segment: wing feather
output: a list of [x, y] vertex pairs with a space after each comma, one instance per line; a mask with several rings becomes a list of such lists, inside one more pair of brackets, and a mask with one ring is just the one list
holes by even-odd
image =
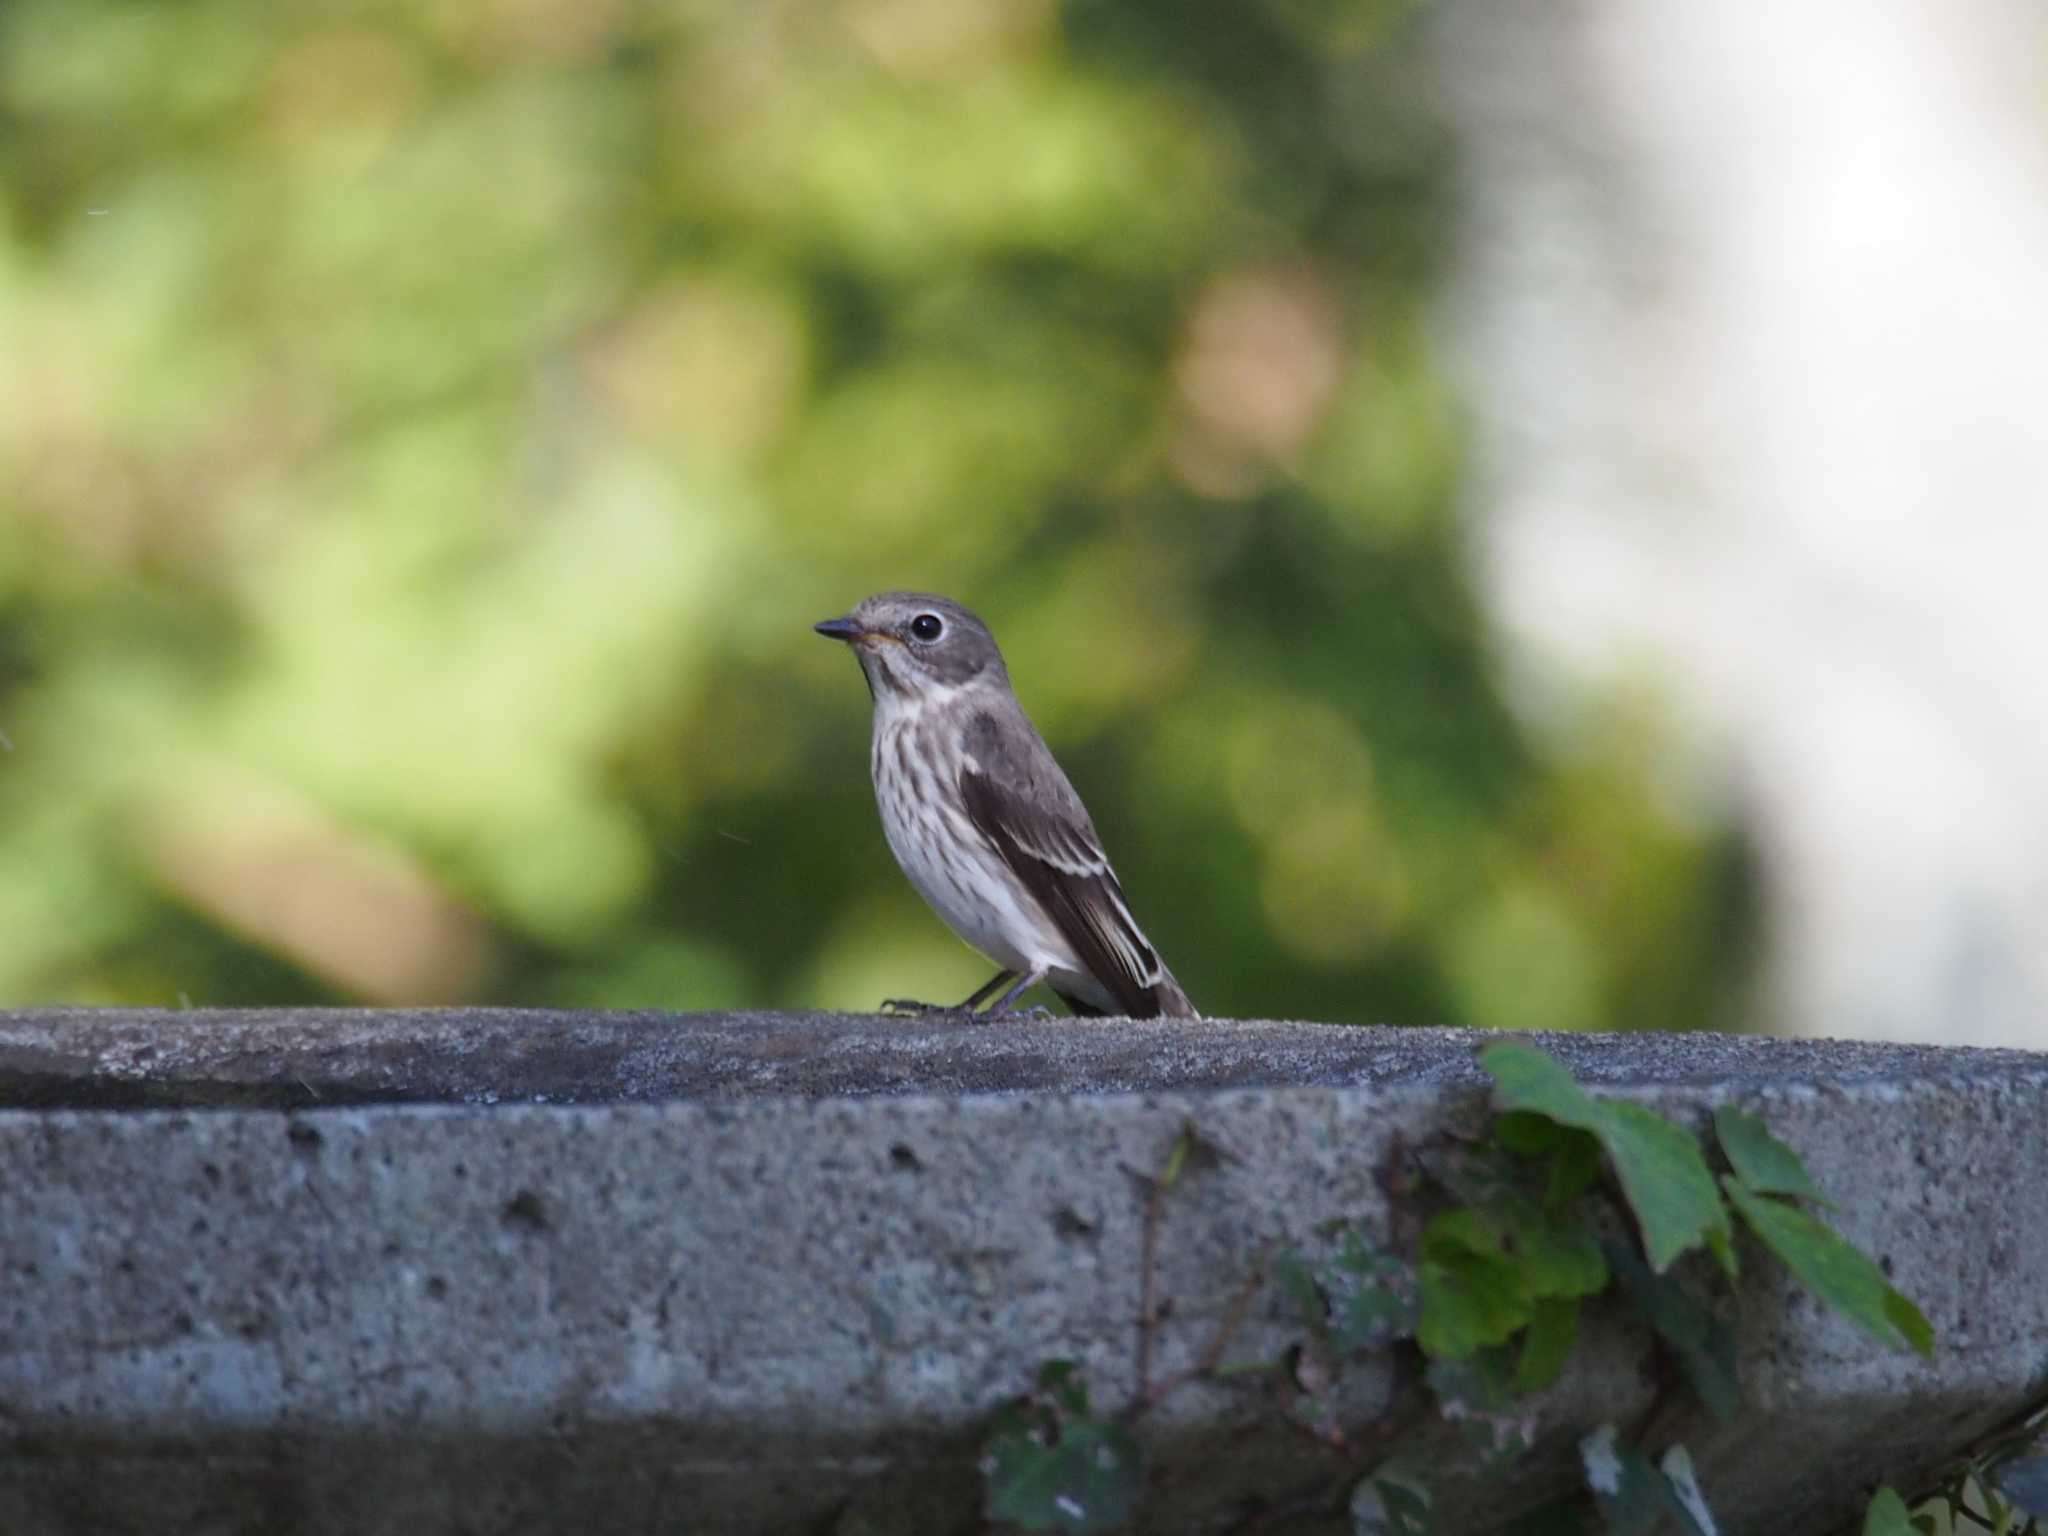
[[[1192, 1011], [1137, 923], [1086, 812], [1050, 754], [1020, 713], [1007, 732], [989, 715], [978, 715], [968, 731], [959, 787], [971, 821], [996, 848], [1051, 919], [1084, 969], [1133, 1017], [1158, 1016], [1165, 1001], [1179, 1004], [1175, 1011]], [[1171, 999], [1162, 999], [1162, 982]]]

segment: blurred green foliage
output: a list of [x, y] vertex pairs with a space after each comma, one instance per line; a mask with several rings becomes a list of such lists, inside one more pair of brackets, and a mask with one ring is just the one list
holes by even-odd
[[808, 628], [882, 586], [936, 588], [981, 608], [1004, 641], [1021, 694], [1089, 800], [1145, 923], [1206, 1012], [1522, 1026], [1689, 1026], [1728, 1016], [1745, 898], [1726, 842], [1662, 810], [1648, 712], [1602, 707], [1573, 741], [1538, 749], [1505, 706], [1453, 516], [1458, 437], [1429, 336], [1447, 209], [1444, 143], [1424, 108], [1418, 15], [1399, 3], [977, 0], [259, 2], [250, 0], [8, 0], [0, 38], [0, 1001], [252, 1004], [318, 999], [640, 1006], [871, 1005], [883, 995], [964, 996], [987, 970], [929, 917], [888, 859], [866, 783], [866, 695], [850, 659]]

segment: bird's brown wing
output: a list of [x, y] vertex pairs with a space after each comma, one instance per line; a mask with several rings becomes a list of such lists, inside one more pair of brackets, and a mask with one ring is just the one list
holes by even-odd
[[977, 715], [967, 729], [960, 787], [970, 820], [998, 851], [1055, 925], [1081, 965], [1133, 1018], [1194, 1012], [1133, 917], [1084, 807], [1035, 730], [1020, 712], [1000, 726], [993, 715]]

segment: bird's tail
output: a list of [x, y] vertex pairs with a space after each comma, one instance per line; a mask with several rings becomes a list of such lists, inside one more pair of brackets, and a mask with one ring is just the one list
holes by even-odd
[[1193, 1019], [1199, 1019], [1200, 1015], [1171, 973], [1164, 973], [1161, 980], [1152, 989], [1152, 994], [1158, 1005], [1157, 1011], [1160, 1016]]
[[[1200, 1019], [1199, 1014], [1175, 979], [1168, 973], [1145, 994], [1154, 1005], [1140, 1013], [1133, 1011], [1134, 1016]], [[1077, 1017], [1105, 1017], [1109, 1011], [1078, 995], [1055, 987], [1055, 992]]]

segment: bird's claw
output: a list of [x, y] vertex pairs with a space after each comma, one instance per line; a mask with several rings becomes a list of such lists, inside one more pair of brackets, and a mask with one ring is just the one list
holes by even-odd
[[991, 1010], [983, 1017], [1010, 1019], [1049, 1019], [1058, 1017], [1054, 1010], [1044, 1004], [1034, 1004], [1026, 1006], [1016, 1005], [1000, 1010]]
[[884, 1013], [919, 1018], [948, 1017], [972, 1017], [972, 1011], [961, 1006], [932, 1003], [917, 1000], [892, 998], [882, 1000], [881, 1009]]

